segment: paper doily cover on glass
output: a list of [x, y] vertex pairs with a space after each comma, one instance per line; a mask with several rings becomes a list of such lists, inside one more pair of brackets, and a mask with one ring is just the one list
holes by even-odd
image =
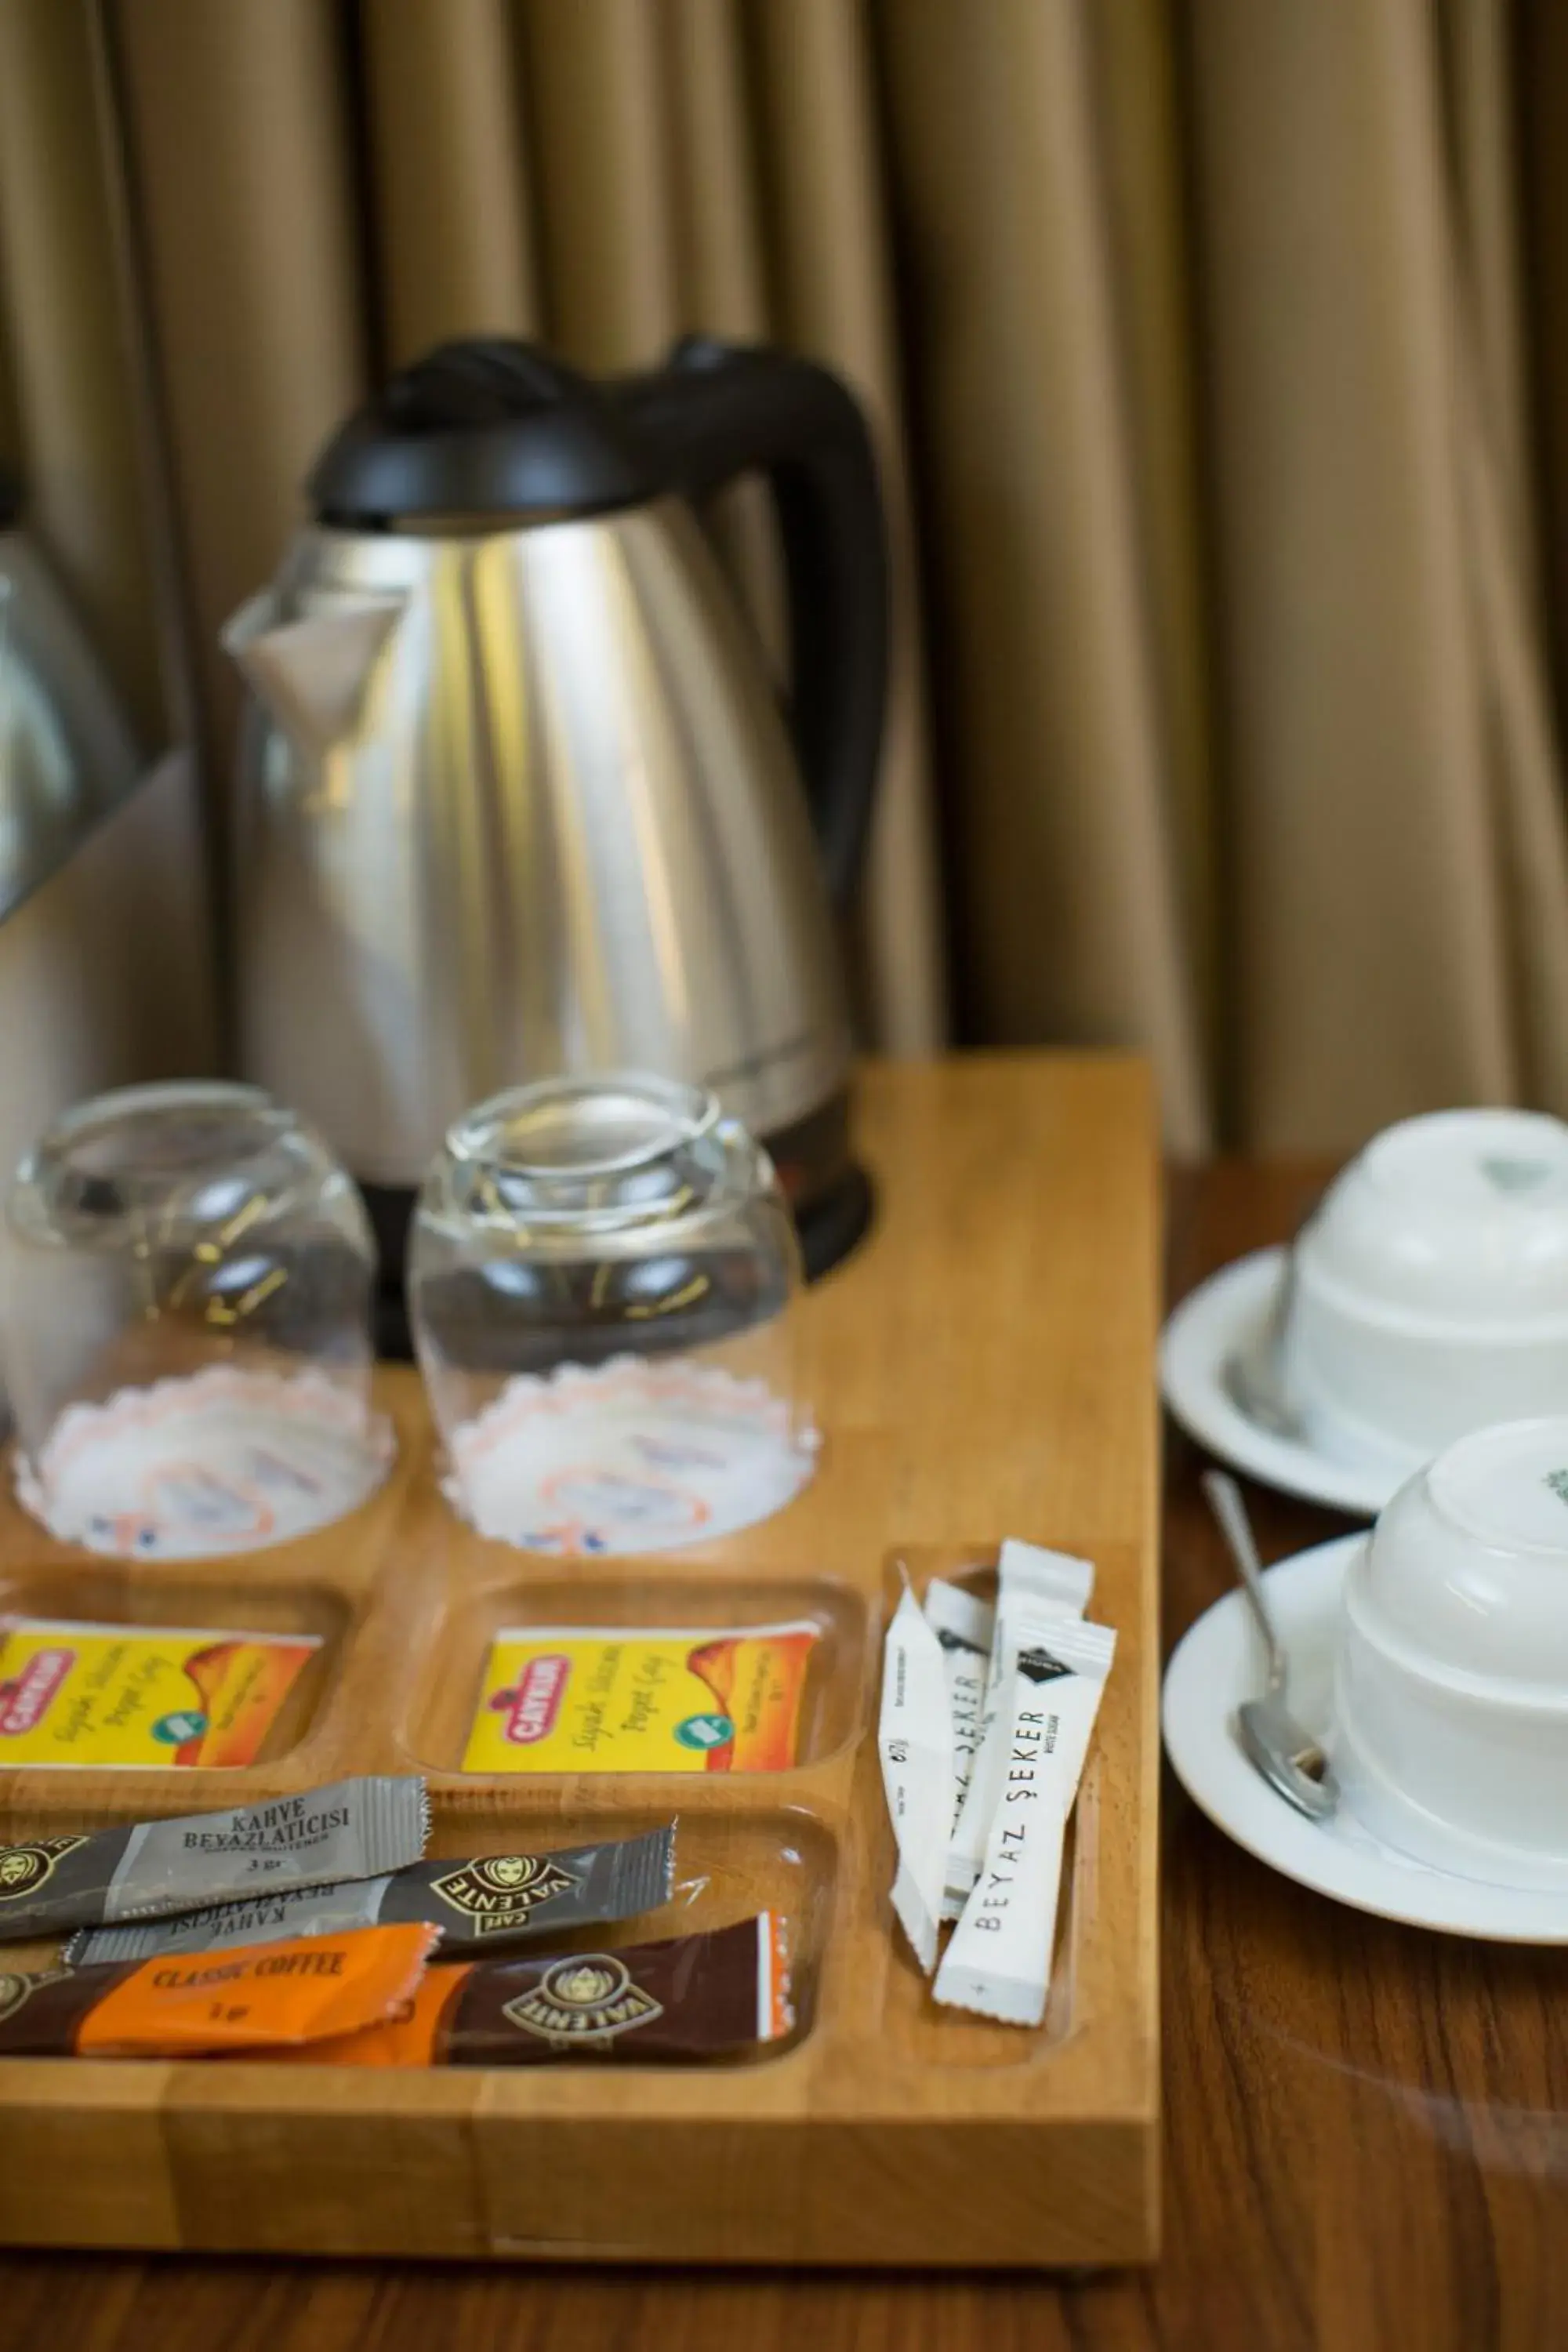
[[37, 1461], [16, 1457], [16, 1488], [22, 1505], [55, 1536], [121, 1558], [191, 1559], [268, 1547], [303, 1535], [354, 1509], [383, 1480], [396, 1451], [391, 1425], [317, 1370], [286, 1374], [215, 1364], [193, 1375], [119, 1391], [103, 1404], [74, 1403], [60, 1415]]
[[478, 1532], [534, 1552], [609, 1554], [650, 1551], [735, 1531], [784, 1507], [813, 1475], [820, 1440], [792, 1429], [790, 1409], [760, 1380], [742, 1380], [718, 1367], [622, 1355], [595, 1369], [565, 1364], [545, 1376], [521, 1374], [453, 1438], [447, 1497]]

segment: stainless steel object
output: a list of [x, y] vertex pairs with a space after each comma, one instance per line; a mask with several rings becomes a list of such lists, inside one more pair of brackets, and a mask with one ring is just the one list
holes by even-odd
[[[875, 474], [859, 412], [836, 380], [799, 361], [693, 341], [653, 376], [595, 385], [521, 344], [447, 345], [397, 380], [329, 445], [310, 479], [317, 520], [294, 541], [274, 584], [235, 616], [225, 637], [256, 694], [242, 756], [239, 850], [241, 1045], [246, 1073], [318, 1123], [361, 1181], [397, 1197], [415, 1187], [450, 1123], [479, 1097], [537, 1076], [642, 1068], [707, 1086], [774, 1150], [797, 1202], [826, 1188], [847, 1164], [842, 1112], [851, 1051], [829, 891], [848, 885], [867, 824], [885, 686], [885, 578]], [[784, 709], [696, 519], [692, 502], [751, 465], [766, 470], [777, 499], [789, 583], [796, 677]]]
[[19, 524], [16, 495], [0, 479], [0, 920], [11, 913], [68, 858], [98, 824], [131, 796], [140, 779], [141, 764], [129, 724], [107, 678], [44, 562]]
[[1320, 1204], [1317, 1199], [1301, 1218], [1284, 1255], [1284, 1261], [1268, 1314], [1249, 1342], [1225, 1361], [1220, 1377], [1235, 1405], [1259, 1427], [1294, 1444], [1310, 1443], [1310, 1431], [1288, 1393], [1285, 1371], [1286, 1347], [1296, 1287], [1299, 1245]]
[[1271, 1434], [1297, 1444], [1308, 1442], [1310, 1435], [1306, 1423], [1283, 1397], [1279, 1382], [1275, 1360], [1266, 1349], [1238, 1351], [1225, 1360], [1220, 1377], [1233, 1403], [1258, 1426]]
[[[43, 1129], [74, 1100], [139, 1077], [211, 1068], [215, 1048], [204, 863], [192, 764], [180, 751], [145, 766], [118, 694], [23, 519], [20, 493], [0, 477], [0, 1031], [5, 1036], [5, 1086], [0, 1090], [0, 1188]], [[0, 1430], [8, 1423], [7, 1366], [0, 1361]]]
[[1241, 1704], [1236, 1714], [1237, 1734], [1248, 1760], [1278, 1794], [1310, 1819], [1321, 1822], [1336, 1812], [1339, 1790], [1319, 1745], [1289, 1710], [1287, 1665], [1265, 1598], [1262, 1570], [1240, 1488], [1230, 1475], [1212, 1469], [1203, 1475], [1202, 1486], [1232, 1555], [1265, 1646], [1268, 1674], [1263, 1696]]

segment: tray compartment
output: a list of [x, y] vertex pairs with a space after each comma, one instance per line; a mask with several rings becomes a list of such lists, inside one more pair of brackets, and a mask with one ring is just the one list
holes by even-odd
[[[243, 1790], [248, 1780], [299, 1749], [315, 1726], [340, 1665], [352, 1609], [343, 1592], [325, 1581], [250, 1580], [244, 1566], [234, 1579], [227, 1573], [96, 1559], [91, 1565], [26, 1571], [0, 1578], [0, 1616], [143, 1629], [199, 1629], [312, 1636], [321, 1645], [300, 1669], [254, 1761], [244, 1767], [153, 1768], [8, 1766], [0, 1739], [0, 1819], [6, 1801], [6, 1788], [19, 1772], [58, 1785], [61, 1809], [81, 1804], [81, 1781], [107, 1775], [121, 1783], [162, 1793], [164, 1784]], [[176, 1811], [150, 1795], [148, 1811]], [[202, 1802], [244, 1801], [235, 1797], [204, 1797]]]
[[[1074, 2030], [1075, 1961], [1080, 1940], [1079, 1888], [1093, 1882], [1100, 1819], [1098, 1744], [1092, 1748], [1065, 1843], [1051, 1974], [1044, 2025], [1037, 2032], [1025, 2032], [937, 2003], [883, 1895], [886, 1927], [894, 1959], [888, 1972], [881, 2027], [889, 2049], [904, 2054], [911, 2067], [1014, 2067], [1044, 2064]], [[921, 1599], [932, 1578], [953, 1583], [994, 1604], [999, 1575], [994, 1551], [979, 1543], [962, 1547], [900, 1546], [885, 1561], [882, 1586], [886, 1616], [898, 1605], [905, 1575]], [[883, 1807], [873, 1867], [882, 1890], [890, 1887], [896, 1865], [896, 1843]], [[1054, 1548], [1093, 1558], [1092, 1548], [1062, 1543]], [[869, 1811], [872, 1794], [867, 1790], [861, 1801]], [[1097, 1603], [1091, 1600], [1089, 1616], [1095, 1619]]]
[[[1046, 2064], [1073, 2032], [1075, 1960], [1078, 1946], [1077, 1895], [1081, 1833], [1077, 1815], [1064, 1845], [1063, 1881], [1045, 2021], [1038, 2032], [1024, 2031], [937, 2003], [929, 1980], [922, 1977], [889, 1906], [886, 1929], [895, 1943], [894, 1960], [888, 1976], [881, 2027], [889, 2051], [904, 2057], [911, 2067], [1016, 2067]], [[1088, 1773], [1079, 1798], [1079, 1811], [1091, 1801]], [[885, 1875], [889, 1885], [894, 1864], [889, 1832]]]
[[[758, 1580], [658, 1569], [507, 1580], [454, 1593], [435, 1634], [430, 1667], [414, 1698], [405, 1743], [420, 1766], [438, 1774], [462, 1775], [462, 1760], [483, 1682], [489, 1647], [498, 1632], [510, 1627], [727, 1628], [807, 1620], [819, 1629], [805, 1676], [795, 1770], [817, 1764], [844, 1751], [866, 1728], [870, 1665], [868, 1603], [851, 1585], [824, 1577]], [[666, 1776], [671, 1790], [694, 1796], [699, 1786], [719, 1790], [731, 1776], [674, 1773]], [[562, 1776], [526, 1773], [506, 1777], [523, 1787]], [[782, 1776], [745, 1773], [735, 1780], [774, 1780]], [[607, 1773], [582, 1776], [613, 1783], [624, 1776]]]
[[731, 1925], [768, 1908], [785, 1922], [795, 2023], [793, 2034], [762, 2054], [769, 2062], [800, 2046], [817, 2021], [823, 1960], [828, 1947], [837, 1890], [839, 1845], [832, 1829], [809, 1808], [793, 1805], [729, 1814], [710, 1809], [689, 1814], [677, 1806], [647, 1800], [606, 1812], [538, 1811], [497, 1805], [478, 1817], [435, 1801], [429, 1854], [457, 1859], [512, 1850], [546, 1851], [631, 1836], [676, 1820], [675, 1888], [669, 1903], [655, 1912], [495, 1953], [498, 1959], [552, 1949], [601, 1948], [667, 1939]]

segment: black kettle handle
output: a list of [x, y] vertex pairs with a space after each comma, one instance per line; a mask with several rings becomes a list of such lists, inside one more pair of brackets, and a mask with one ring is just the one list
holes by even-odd
[[793, 657], [792, 726], [830, 888], [843, 899], [857, 877], [869, 821], [881, 746], [887, 689], [889, 617], [888, 561], [882, 507], [870, 437], [860, 407], [839, 378], [819, 365], [780, 352], [692, 335], [677, 343], [664, 370], [626, 383], [622, 394], [673, 488], [699, 500], [752, 467], [765, 472], [775, 502], [784, 557]]

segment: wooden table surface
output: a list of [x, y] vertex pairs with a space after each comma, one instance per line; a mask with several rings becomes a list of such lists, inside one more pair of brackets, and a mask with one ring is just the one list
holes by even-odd
[[[1548, 2352], [1568, 2338], [1568, 1961], [1553, 1954], [1466, 1945], [1351, 1915], [1282, 1881], [1229, 1844], [1168, 1786], [1164, 1853], [1165, 2256], [1152, 2273], [1070, 2281], [637, 2274], [16, 2256], [0, 2259], [0, 2352], [67, 2343], [77, 2352], [585, 2352], [631, 2346], [778, 2352], [1110, 2352], [1202, 2346], [1204, 2352]], [[1170, 1220], [1173, 1296], [1237, 1253], [1287, 1234], [1322, 1172], [1221, 1166], [1173, 1183]], [[1174, 1436], [1168, 1450], [1165, 1641], [1170, 1645], [1229, 1580], [1196, 1490], [1197, 1456]], [[1252, 1491], [1266, 1557], [1343, 1531], [1342, 1519]]]

